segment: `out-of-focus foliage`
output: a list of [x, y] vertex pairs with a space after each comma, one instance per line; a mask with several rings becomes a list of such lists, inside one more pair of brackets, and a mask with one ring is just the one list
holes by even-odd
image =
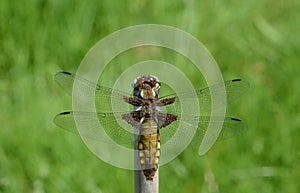
[[[82, 59], [92, 45], [105, 36], [119, 29], [133, 25], [149, 23], [155, 23], [173, 26], [190, 33], [201, 41], [210, 51], [218, 63], [225, 79], [243, 77], [251, 83], [250, 91], [238, 101], [228, 110], [228, 114], [240, 117], [248, 123], [249, 131], [243, 136], [218, 143], [214, 147], [206, 156], [199, 157], [194, 150], [188, 149], [169, 164], [160, 168], [160, 192], [253, 192], [258, 190], [262, 192], [298, 192], [300, 188], [299, 140], [300, 134], [300, 67], [299, 63], [300, 45], [300, 2], [295, 0], [281, 1], [249, 1], [197, 1], [193, 0], [175, 1], [146, 0], [134, 1], [111, 1], [107, 0], [95, 1], [45, 0], [9, 1], [2, 0], [0, 4], [0, 145], [0, 192], [133, 192], [133, 172], [115, 168], [99, 160], [87, 149], [78, 136], [63, 131], [53, 124], [53, 116], [57, 113], [71, 108], [71, 99], [53, 82], [53, 73], [63, 70], [75, 72]], [[193, 83], [197, 83], [202, 75], [191, 72], [190, 77]], [[111, 64], [112, 72], [119, 73], [120, 66]]]

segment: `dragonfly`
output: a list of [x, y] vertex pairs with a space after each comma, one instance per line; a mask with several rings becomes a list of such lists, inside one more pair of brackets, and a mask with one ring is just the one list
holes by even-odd
[[[224, 120], [222, 129], [218, 137], [218, 140], [240, 135], [247, 131], [247, 126], [245, 122], [240, 119], [232, 117], [213, 117], [200, 115], [198, 111], [191, 110], [195, 107], [194, 99], [196, 99], [203, 114], [211, 111], [211, 95], [220, 96], [223, 91], [221, 86], [225, 86], [226, 91], [227, 103], [232, 103], [249, 89], [249, 83], [242, 79], [234, 79], [219, 83], [203, 89], [196, 89], [190, 92], [176, 93], [160, 97], [159, 94], [160, 89], [163, 85], [158, 78], [152, 75], [144, 75], [136, 78], [134, 81], [132, 94], [106, 87], [90, 81], [81, 76], [68, 72], [60, 72], [55, 75], [55, 80], [67, 93], [72, 94], [74, 82], [81, 92], [81, 97], [74, 98], [84, 106], [86, 102], [84, 98], [93, 98], [95, 101], [95, 111], [68, 111], [60, 113], [54, 117], [54, 121], [56, 125], [74, 133], [79, 133], [76, 128], [75, 117], [85, 124], [85, 128], [80, 131], [80, 135], [96, 140], [102, 141], [108, 143], [107, 138], [98, 134], [101, 128], [97, 124], [93, 124], [97, 118], [106, 134], [114, 141], [119, 144], [136, 144], [134, 148], [138, 150], [141, 168], [147, 180], [153, 181], [154, 177], [159, 165], [161, 141], [164, 143], [168, 141], [179, 131], [183, 138], [188, 137], [196, 147], [200, 142], [207, 130], [208, 124], [216, 125]], [[187, 105], [191, 111], [186, 112], [182, 112], [182, 105]], [[192, 127], [196, 127], [196, 131], [190, 136], [187, 134]], [[184, 142], [184, 139], [173, 142], [177, 145]], [[224, 105], [217, 100], [216, 106]], [[120, 124], [120, 122], [126, 123], [126, 125]]]

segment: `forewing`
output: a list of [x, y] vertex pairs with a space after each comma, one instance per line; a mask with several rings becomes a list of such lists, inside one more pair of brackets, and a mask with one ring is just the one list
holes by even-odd
[[[161, 100], [168, 98], [172, 98], [175, 97], [175, 103], [165, 106], [167, 113], [175, 114], [181, 112], [181, 105], [184, 105], [186, 109], [190, 109], [190, 112], [198, 112], [196, 108], [198, 107], [193, 99], [197, 97], [199, 104], [201, 113], [207, 113], [211, 111], [211, 95], [213, 94], [217, 97], [222, 97], [222, 85], [224, 84], [226, 92], [227, 104], [231, 103], [237, 99], [249, 89], [249, 84], [247, 81], [240, 79], [235, 79], [227, 81], [223, 83], [219, 83], [209, 87], [202, 89], [198, 89], [192, 92], [178, 93], [168, 95], [161, 98]], [[219, 107], [224, 104], [221, 103], [223, 100], [217, 98], [215, 107]]]
[[[96, 111], [99, 113], [105, 112], [105, 113], [109, 112], [113, 112], [113, 110], [117, 110], [120, 112], [129, 111], [129, 105], [124, 102], [123, 97], [129, 95], [128, 93], [116, 90], [106, 87], [100, 85], [92, 82], [82, 77], [72, 73], [66, 72], [60, 72], [55, 75], [55, 80], [68, 94], [72, 95], [73, 87], [75, 81], [77, 89], [81, 91], [75, 95], [75, 99], [81, 106], [86, 106], [92, 102], [88, 100], [95, 100], [96, 107]], [[90, 109], [87, 111], [94, 111], [94, 109]]]

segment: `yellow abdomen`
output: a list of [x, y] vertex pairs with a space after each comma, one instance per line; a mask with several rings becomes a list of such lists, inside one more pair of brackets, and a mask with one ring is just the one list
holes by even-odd
[[153, 181], [154, 176], [158, 168], [159, 159], [160, 155], [160, 136], [157, 124], [152, 118], [145, 118], [141, 126], [140, 130], [140, 134], [138, 143], [138, 147], [140, 160], [141, 167], [145, 176], [147, 180], [149, 180]]

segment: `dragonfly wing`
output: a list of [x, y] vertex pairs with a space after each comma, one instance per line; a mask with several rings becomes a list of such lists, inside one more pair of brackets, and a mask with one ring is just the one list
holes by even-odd
[[205, 134], [212, 135], [216, 135], [216, 133], [207, 133], [207, 129], [209, 124], [211, 124], [212, 128], [217, 130], [217, 126], [221, 123], [222, 119], [224, 119], [223, 125], [217, 141], [224, 140], [233, 137], [239, 136], [247, 131], [247, 127], [246, 123], [239, 119], [231, 117], [218, 117], [200, 116], [184, 115], [184, 117], [179, 117], [177, 121], [173, 122], [172, 124], [167, 127], [160, 130], [161, 135], [161, 139], [162, 145], [168, 141], [177, 133], [180, 137], [179, 141], [173, 140], [175, 141], [171, 143], [184, 144], [188, 141], [191, 141], [191, 146], [195, 146], [199, 147]]
[[[195, 101], [191, 100], [192, 99], [198, 98], [201, 113], [206, 113], [211, 111], [211, 95], [214, 94], [217, 98], [218, 96], [222, 97], [222, 90], [223, 84], [225, 87], [227, 100], [227, 104], [231, 103], [237, 99], [249, 89], [249, 84], [247, 81], [240, 79], [235, 79], [227, 81], [223, 83], [219, 83], [209, 87], [202, 89], [198, 89], [192, 92], [178, 93], [168, 95], [161, 98], [161, 100], [163, 99], [175, 97], [175, 103], [165, 106], [167, 113], [173, 114], [177, 113], [181, 111], [181, 105], [184, 105], [186, 109], [191, 109], [191, 112], [198, 112], [197, 108], [199, 107], [195, 105]], [[215, 107], [218, 107], [225, 104], [221, 104], [221, 100], [217, 99]]]
[[[133, 130], [132, 126], [130, 125], [124, 120], [122, 118], [123, 113], [106, 113], [84, 112], [78, 112], [70, 111], [68, 112], [64, 112], [56, 115], [54, 119], [54, 123], [58, 126], [66, 130], [74, 133], [79, 134], [83, 137], [107, 143], [113, 143], [124, 144], [129, 143], [134, 141], [134, 137]], [[81, 129], [78, 130], [78, 124]], [[76, 117], [76, 123], [74, 122]]]
[[[113, 110], [124, 111], [129, 110], [130, 106], [124, 102], [123, 97], [125, 96], [129, 96], [129, 94], [121, 91], [116, 90], [106, 87], [100, 85], [92, 82], [78, 75], [72, 73], [66, 72], [60, 72], [55, 75], [55, 80], [68, 94], [73, 95], [73, 86], [76, 82], [76, 87], [81, 92], [75, 95], [75, 99], [78, 103], [84, 107], [90, 105], [91, 100], [95, 100], [96, 110], [98, 113], [107, 112], [112, 112]], [[94, 109], [89, 109], [85, 111], [94, 111]]]
[[224, 117], [226, 118], [221, 117], [217, 117], [201, 116], [198, 125], [198, 129], [196, 135], [195, 134], [196, 139], [203, 135], [203, 133], [207, 133], [207, 129], [209, 124], [211, 124], [213, 128], [220, 124], [223, 119], [224, 119], [222, 129], [219, 135], [218, 140], [222, 140], [234, 137], [239, 136], [246, 132], [248, 129], [247, 124], [243, 121], [237, 118], [229, 117]]

